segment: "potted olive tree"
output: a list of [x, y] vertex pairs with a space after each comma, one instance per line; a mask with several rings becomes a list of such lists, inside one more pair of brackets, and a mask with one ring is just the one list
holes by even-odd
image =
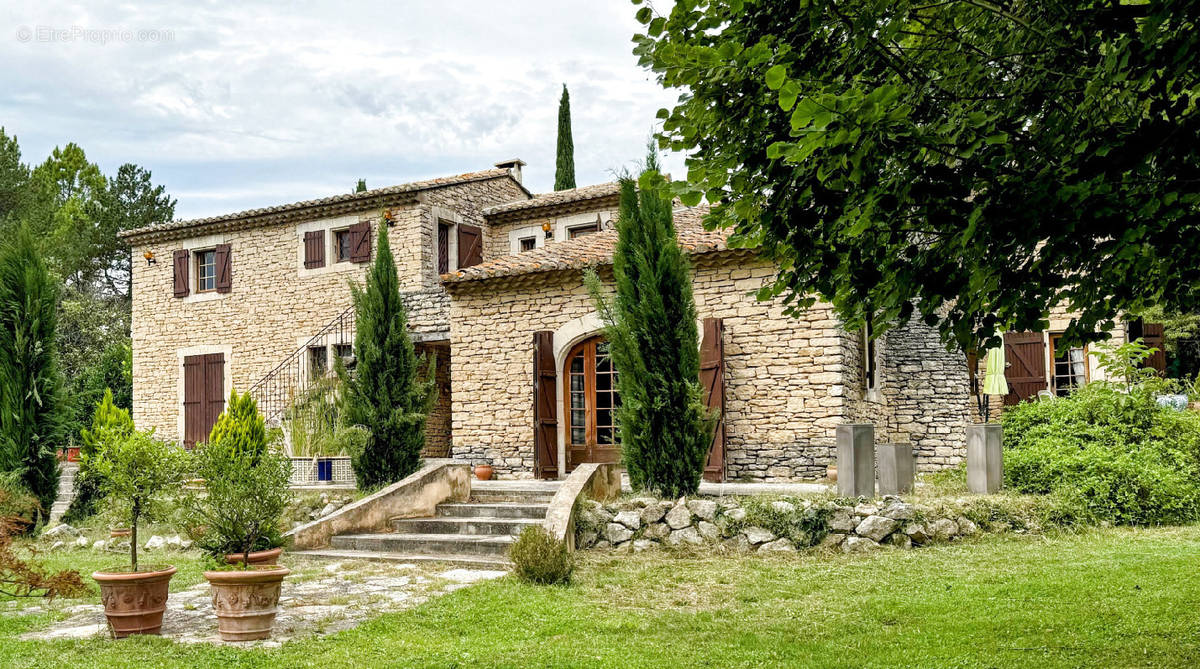
[[94, 572], [92, 576], [100, 586], [105, 612], [114, 637], [121, 638], [134, 634], [156, 634], [160, 632], [168, 594], [169, 581], [176, 571], [174, 566], [140, 565], [138, 557], [138, 522], [155, 513], [157, 497], [164, 489], [180, 480], [182, 451], [148, 433], [134, 430], [120, 439], [110, 440], [94, 453], [85, 455], [85, 464], [96, 473], [108, 501], [128, 520], [131, 533], [129, 566]]
[[188, 499], [188, 507], [194, 524], [205, 528], [197, 544], [222, 566], [204, 573], [213, 590], [213, 602], [221, 638], [227, 641], [247, 641], [270, 637], [283, 579], [290, 573], [288, 569], [274, 564], [281, 551], [280, 521], [290, 497], [289, 484], [291, 461], [285, 454], [268, 449], [262, 420], [250, 394], [239, 396], [234, 393], [209, 442], [199, 447], [193, 456], [195, 474], [204, 480], [203, 490], [194, 491]]

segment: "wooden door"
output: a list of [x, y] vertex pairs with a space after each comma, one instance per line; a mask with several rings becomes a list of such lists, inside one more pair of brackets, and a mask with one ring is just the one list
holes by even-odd
[[1006, 369], [1005, 376], [1011, 392], [1002, 399], [1005, 406], [1015, 405], [1021, 401], [1036, 398], [1039, 391], [1047, 389], [1045, 350], [1044, 338], [1042, 332], [1009, 332], [1004, 335]]
[[184, 397], [183, 401], [184, 421], [184, 432], [183, 439], [185, 447], [190, 448], [207, 440], [212, 429], [224, 408], [224, 361], [223, 354], [218, 353], [184, 357]]
[[620, 403], [617, 387], [617, 372], [608, 353], [608, 343], [601, 338], [595, 337], [576, 345], [566, 357], [564, 372], [564, 417], [566, 421], [567, 471], [573, 470], [576, 465], [588, 462], [615, 463], [620, 461], [619, 431], [616, 422], [616, 411]]
[[705, 481], [720, 482], [724, 480], [725, 474], [724, 364], [723, 357], [723, 320], [718, 318], [706, 318], [703, 322], [703, 330], [700, 351], [700, 381], [707, 408], [715, 412], [717, 421], [714, 430], [704, 474]]
[[534, 418], [535, 472], [538, 478], [553, 479], [558, 477], [558, 459], [556, 377], [555, 362], [553, 347], [553, 331], [539, 331], [534, 333]]

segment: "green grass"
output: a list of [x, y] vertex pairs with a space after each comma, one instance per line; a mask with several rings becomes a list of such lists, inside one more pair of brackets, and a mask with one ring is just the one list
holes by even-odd
[[289, 643], [272, 651], [178, 645], [161, 639], [24, 642], [13, 637], [46, 621], [45, 616], [0, 616], [0, 667], [213, 667], [544, 666], [670, 667], [678, 666], [935, 667], [1192, 667], [1200, 665], [1200, 579], [1196, 579], [1200, 526], [1147, 530], [1109, 529], [1044, 537], [995, 537], [910, 551], [888, 551], [871, 555], [716, 558], [674, 557], [660, 553], [631, 556], [587, 555], [572, 587], [529, 587], [509, 578], [460, 590], [407, 612], [380, 616], [356, 629], [323, 638]]

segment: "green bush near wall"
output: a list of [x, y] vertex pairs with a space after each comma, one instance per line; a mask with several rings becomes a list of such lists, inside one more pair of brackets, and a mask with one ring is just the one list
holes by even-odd
[[1200, 414], [1161, 407], [1154, 400], [1155, 382], [1133, 387], [1128, 393], [1103, 383], [1091, 383], [1067, 397], [1020, 404], [1003, 415], [1005, 485], [1021, 493], [1052, 495], [1086, 519], [1126, 525], [1150, 525], [1182, 523], [1200, 519]]

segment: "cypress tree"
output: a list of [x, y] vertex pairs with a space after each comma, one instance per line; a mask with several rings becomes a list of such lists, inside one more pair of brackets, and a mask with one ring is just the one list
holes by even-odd
[[350, 286], [357, 315], [354, 370], [348, 370], [339, 357], [334, 361], [343, 390], [340, 396], [342, 422], [346, 425], [360, 425], [370, 432], [363, 448], [350, 454], [359, 489], [371, 489], [397, 481], [417, 470], [424, 442], [426, 420], [436, 391], [434, 383], [434, 360], [417, 355], [408, 331], [406, 311], [401, 299], [397, 274], [385, 227], [381, 226], [376, 257], [364, 287]]
[[360, 178], [357, 182], [355, 192], [364, 192], [368, 190], [366, 184], [365, 179]]
[[558, 126], [556, 172], [554, 190], [557, 191], [576, 188], [573, 141], [572, 136], [569, 95], [566, 85], [564, 84], [558, 112]]
[[714, 420], [703, 403], [699, 377], [698, 333], [689, 267], [676, 239], [670, 197], [660, 190], [662, 180], [653, 151], [638, 184], [628, 177], [621, 179], [618, 237], [613, 260], [615, 296], [606, 298], [597, 273], [589, 270], [586, 280], [604, 324], [613, 363], [618, 372], [619, 407], [617, 411], [623, 459], [633, 486], [675, 497], [696, 492], [705, 466]]
[[63, 380], [59, 366], [56, 343], [58, 285], [52, 278], [44, 261], [36, 251], [32, 236], [23, 226], [0, 250], [0, 471], [13, 473], [48, 511], [57, 495], [59, 472], [54, 450], [62, 443], [67, 409], [62, 389]]

